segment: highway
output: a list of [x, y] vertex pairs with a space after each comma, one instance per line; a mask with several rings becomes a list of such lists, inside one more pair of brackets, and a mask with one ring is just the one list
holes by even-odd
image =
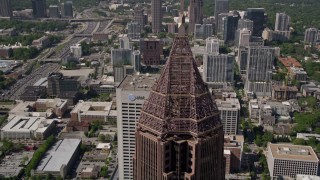
[[42, 78], [47, 77], [48, 77], [49, 74], [53, 72], [58, 72], [60, 69], [60, 65], [55, 63], [49, 63], [42, 65], [42, 66], [34, 71], [29, 75], [23, 78], [18, 80], [10, 89], [6, 94], [4, 98], [7, 99], [13, 100], [17, 100], [20, 99], [21, 94], [26, 90], [24, 89], [28, 86], [32, 86], [35, 83]]

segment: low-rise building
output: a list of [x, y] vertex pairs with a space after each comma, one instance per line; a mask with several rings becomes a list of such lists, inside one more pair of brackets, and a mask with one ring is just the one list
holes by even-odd
[[81, 178], [86, 179], [95, 179], [99, 177], [100, 167], [98, 166], [94, 166], [92, 167], [87, 167], [81, 171]]
[[289, 69], [291, 79], [297, 80], [298, 81], [303, 82], [307, 81], [307, 77], [308, 77], [306, 72], [303, 68], [291, 67]]
[[318, 83], [316, 82], [309, 82], [311, 83], [302, 85], [300, 90], [303, 96], [308, 97], [306, 96], [311, 96], [315, 97], [318, 100], [320, 100], [320, 87]]
[[296, 180], [320, 180], [320, 176], [307, 175], [297, 174], [296, 176]]
[[0, 57], [5, 58], [10, 58], [11, 56], [13, 51], [11, 47], [7, 46], [0, 45]]
[[71, 112], [71, 121], [85, 122], [89, 123], [96, 120], [103, 121], [107, 121], [109, 113], [111, 109], [112, 102], [85, 102], [81, 100], [79, 102]]
[[315, 138], [319, 141], [320, 141], [320, 135], [318, 134], [303, 133], [297, 133], [297, 134], [296, 138], [300, 138], [305, 140], [309, 140], [309, 139], [314, 137]]
[[50, 41], [48, 36], [44, 36], [40, 38], [33, 41], [32, 44], [34, 46], [40, 49], [43, 48], [45, 48], [49, 46], [50, 45]]
[[288, 68], [293, 67], [301, 68], [303, 67], [300, 62], [296, 59], [290, 56], [286, 57], [280, 57], [278, 58], [282, 65], [283, 63], [284, 67]]
[[53, 145], [46, 153], [46, 154], [40, 162], [39, 165], [34, 172], [35, 175], [41, 175], [50, 173], [54, 176], [60, 176], [63, 178], [69, 173], [77, 159], [80, 152], [80, 148], [81, 140], [79, 139], [62, 139], [64, 140], [60, 140]]
[[282, 100], [296, 99], [297, 97], [298, 90], [296, 86], [285, 86], [273, 85], [272, 87], [272, 91], [271, 95], [273, 100], [284, 101]]
[[1, 139], [34, 139], [32, 138], [39, 139], [44, 139], [49, 136], [50, 136], [55, 127], [55, 123], [54, 120], [50, 119], [46, 119], [42, 117], [35, 117], [15, 116], [9, 116], [8, 119], [9, 122], [1, 129]]
[[287, 144], [273, 144], [269, 143], [268, 146], [267, 159], [268, 167], [270, 174], [271, 178], [296, 178], [296, 174], [313, 175], [317, 175], [319, 166], [319, 160], [317, 156], [312, 147], [308, 146], [303, 146]]
[[20, 97], [20, 100], [27, 101], [35, 101], [40, 98], [44, 98], [46, 94], [46, 87], [42, 86], [27, 86], [25, 89], [25, 90]]

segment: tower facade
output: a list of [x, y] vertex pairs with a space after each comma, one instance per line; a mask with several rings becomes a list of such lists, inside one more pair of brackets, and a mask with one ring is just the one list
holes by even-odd
[[262, 33], [267, 24], [267, 16], [264, 8], [248, 8], [246, 14], [245, 13], [245, 18], [253, 21], [253, 28], [252, 35], [255, 36], [262, 36]]
[[220, 26], [219, 25], [218, 19], [218, 15], [222, 13], [228, 13], [229, 9], [228, 11], [229, 7], [228, 0], [215, 0], [215, 7], [214, 14], [216, 22], [216, 27]]
[[46, 16], [46, 0], [32, 0], [32, 1], [33, 17], [36, 18], [45, 18]]
[[152, 24], [152, 31], [153, 33], [157, 33], [161, 32], [162, 20], [162, 0], [152, 0], [151, 3], [151, 8]]
[[290, 29], [290, 16], [286, 15], [288, 14], [282, 13], [276, 13], [275, 31], [289, 31]]
[[203, 0], [190, 0], [190, 7], [189, 24], [189, 32], [190, 34], [194, 33], [195, 25], [196, 24], [202, 24], [203, 14]]
[[0, 0], [1, 7], [0, 8], [0, 17], [11, 17], [13, 16], [12, 11], [12, 9], [11, 0]]
[[207, 86], [203, 81], [195, 63], [187, 37], [180, 37], [175, 39], [169, 58], [160, 76], [155, 85], [151, 88], [151, 92], [142, 109], [140, 118], [137, 124], [136, 135], [136, 141], [134, 161], [134, 179], [139, 180], [149, 179], [150, 180], [175, 179], [200, 179], [207, 180], [211, 179], [224, 180], [223, 139], [223, 131], [219, 116], [219, 112], [216, 105], [213, 100]]

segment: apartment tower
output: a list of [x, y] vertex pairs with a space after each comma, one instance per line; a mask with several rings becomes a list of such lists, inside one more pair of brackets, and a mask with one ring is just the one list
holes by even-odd
[[194, 33], [195, 25], [198, 24], [202, 24], [203, 16], [203, 0], [190, 0], [190, 6], [189, 23], [189, 33], [192, 34]]
[[136, 135], [136, 141], [134, 161], [134, 180], [190, 179], [208, 180], [211, 179], [224, 180], [223, 129], [221, 124], [217, 107], [212, 98], [207, 86], [203, 81], [195, 63], [187, 37], [178, 36], [175, 40], [168, 60], [159, 78], [156, 83], [151, 89], [150, 96], [146, 99], [142, 108], [140, 118], [137, 124]]

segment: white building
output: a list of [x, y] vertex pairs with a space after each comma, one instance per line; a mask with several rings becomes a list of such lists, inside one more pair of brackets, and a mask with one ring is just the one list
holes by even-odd
[[8, 119], [9, 122], [1, 129], [1, 139], [29, 139], [34, 138], [39, 139], [43, 139], [50, 135], [52, 131], [55, 126], [54, 120], [50, 119], [46, 119], [42, 117], [36, 117], [14, 116], [9, 116]]
[[221, 54], [219, 55], [209, 54], [205, 54], [203, 60], [203, 66], [204, 70], [203, 77], [204, 81], [209, 84], [210, 87], [215, 88], [222, 88], [227, 86], [233, 83], [234, 79], [234, 70], [233, 72], [234, 66], [234, 56], [230, 55]]
[[312, 147], [308, 146], [303, 146], [287, 144], [273, 144], [269, 143], [268, 146], [267, 162], [269, 171], [272, 178], [292, 178], [290, 179], [296, 178], [296, 174], [311, 175], [317, 175], [319, 166], [319, 160]]
[[82, 48], [80, 44], [76, 44], [71, 46], [70, 47], [70, 52], [75, 56], [73, 57], [81, 58], [82, 56]]
[[206, 39], [206, 49], [207, 53], [214, 54], [219, 54], [219, 46], [220, 44], [219, 39], [211, 37], [210, 37]]
[[239, 117], [240, 113], [240, 104], [238, 99], [236, 98], [225, 98], [224, 100], [216, 99], [216, 103], [219, 111], [220, 111], [220, 115], [221, 121], [223, 125], [224, 134], [227, 135], [237, 135]]
[[256, 94], [258, 96], [271, 96], [271, 79], [273, 64], [274, 60], [276, 56], [276, 48], [270, 47], [249, 47], [247, 65], [246, 83], [245, 86], [246, 92], [252, 92]]
[[116, 91], [118, 116], [117, 114], [118, 141], [118, 152], [119, 174], [119, 179], [124, 180], [128, 180], [133, 179], [133, 164], [132, 157], [135, 152], [135, 137], [136, 123], [140, 117], [140, 111], [145, 101], [148, 97], [152, 86], [155, 82], [158, 76], [156, 75], [130, 75], [125, 78], [118, 87]]

